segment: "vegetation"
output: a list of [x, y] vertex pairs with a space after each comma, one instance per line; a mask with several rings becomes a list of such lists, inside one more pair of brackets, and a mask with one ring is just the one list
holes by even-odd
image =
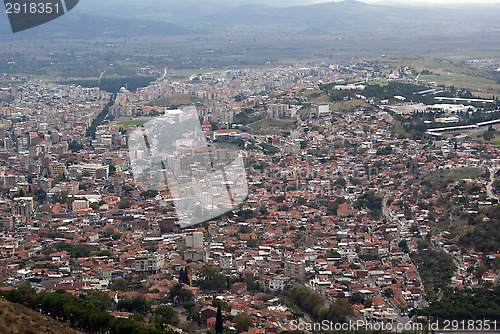
[[130, 91], [134, 91], [138, 88], [147, 86], [157, 78], [150, 76], [127, 76], [125, 77], [102, 78], [100, 79], [89, 79], [71, 80], [60, 82], [60, 84], [73, 84], [88, 88], [99, 87], [101, 90], [112, 93], [118, 93], [122, 87], [126, 87]]
[[423, 316], [442, 319], [459, 320], [482, 320], [487, 319], [494, 320], [498, 320], [500, 312], [500, 286], [492, 290], [484, 288], [455, 290], [446, 292], [441, 300], [433, 302], [428, 306], [413, 313]]
[[[469, 225], [473, 225], [473, 229], [465, 233], [459, 237], [458, 244], [465, 247], [471, 247], [487, 254], [497, 253], [500, 248], [500, 204], [497, 205], [476, 214], [472, 214], [468, 216]], [[483, 219], [486, 217], [491, 218], [491, 221]]]
[[0, 299], [0, 333], [24, 333], [28, 334], [41, 333], [66, 334], [76, 334], [77, 331], [64, 324], [39, 313], [29, 309], [23, 305], [15, 304], [3, 299]]
[[317, 321], [329, 320], [335, 323], [343, 323], [347, 321], [349, 317], [353, 317], [354, 313], [352, 306], [347, 301], [340, 299], [334, 302], [329, 308], [325, 306], [325, 302], [321, 296], [316, 293], [312, 292], [304, 286], [290, 288], [290, 295], [291, 301], [301, 309], [310, 314]]
[[370, 214], [374, 219], [378, 219], [381, 217], [382, 213], [382, 198], [377, 196], [372, 192], [367, 192], [362, 195], [359, 198], [355, 204], [355, 206], [359, 209], [366, 208], [370, 210]]
[[455, 269], [455, 265], [450, 255], [431, 249], [429, 244], [425, 241], [421, 241], [418, 246], [418, 253], [415, 252], [411, 254], [411, 257], [418, 269], [421, 278], [424, 284], [427, 296], [431, 300], [436, 298], [438, 293], [447, 289], [449, 283]]
[[120, 125], [124, 127], [125, 128], [132, 126], [137, 126], [139, 127], [144, 125], [149, 122], [146, 120], [132, 120], [128, 121], [122, 121], [118, 123]]
[[43, 292], [37, 293], [31, 288], [29, 284], [22, 284], [20, 287], [14, 290], [3, 292], [2, 296], [8, 300], [15, 303], [22, 304], [29, 308], [40, 311], [50, 316], [66, 322], [73, 328], [91, 333], [101, 333], [105, 332], [115, 334], [155, 334], [166, 333], [155, 328], [144, 327], [142, 324], [132, 319], [116, 319], [106, 312], [110, 304], [108, 295], [103, 294], [93, 293], [93, 294], [76, 297], [68, 293], [63, 290], [59, 290], [54, 293]]
[[281, 130], [289, 130], [290, 126], [294, 121], [290, 120], [281, 120], [265, 118], [255, 123], [248, 125], [251, 130], [251, 134], [259, 134], [263, 135], [270, 134], [281, 134]]
[[251, 327], [253, 323], [252, 318], [251, 318], [247, 315], [243, 313], [240, 313], [233, 318], [233, 322], [236, 324], [236, 328], [239, 334], [240, 333], [246, 331]]
[[168, 299], [172, 302], [180, 304], [191, 301], [194, 299], [192, 292], [187, 289], [184, 288], [182, 283], [177, 283], [177, 284], [173, 286], [170, 290], [168, 295]]
[[207, 266], [206, 266], [199, 270], [197, 274], [198, 280], [196, 283], [201, 289], [207, 291], [211, 291], [222, 292], [227, 286], [227, 280], [226, 276], [221, 273], [220, 274], [220, 270]]
[[109, 107], [113, 105], [115, 97], [115, 95], [113, 95], [108, 103], [99, 114], [92, 122], [91, 126], [87, 129], [86, 134], [86, 136], [95, 139], [95, 135], [97, 127], [102, 124], [102, 123], [106, 117], [109, 111]]

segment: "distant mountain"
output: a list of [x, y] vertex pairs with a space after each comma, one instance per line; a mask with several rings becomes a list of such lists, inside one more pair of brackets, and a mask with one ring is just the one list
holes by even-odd
[[37, 28], [14, 34], [10, 33], [10, 28], [2, 25], [0, 28], [0, 38], [14, 40], [38, 38], [60, 38], [83, 39], [92, 39], [102, 37], [116, 38], [148, 36], [184, 35], [196, 32], [187, 28], [166, 22], [158, 22], [149, 20], [127, 19], [81, 14], [71, 14], [71, 13]]
[[286, 1], [278, 0], [271, 1], [257, 0], [190, 0], [185, 1], [171, 0], [151, 0], [138, 2], [134, 0], [85, 0], [74, 10], [80, 14], [146, 21], [170, 22], [188, 29], [202, 29], [208, 32], [223, 28], [230, 31], [235, 26], [242, 27], [277, 28], [294, 32], [354, 33], [383, 33], [395, 38], [401, 33], [414, 35], [451, 34], [477, 32], [499, 28], [500, 5], [469, 5], [441, 6], [425, 4], [418, 6], [368, 4], [354, 0], [347, 0], [340, 2], [327, 2], [314, 5], [292, 5], [305, 2], [305, 0]]
[[75, 11], [81, 14], [86, 14], [109, 17], [129, 19], [151, 20], [156, 21], [177, 23], [187, 27], [190, 27], [190, 21], [223, 12], [235, 6], [227, 3], [208, 0], [189, 0], [185, 1], [171, 0], [149, 0], [145, 1], [127, 0], [87, 0], [81, 1], [78, 7]]
[[254, 31], [282, 32], [306, 35], [344, 35], [385, 38], [412, 38], [420, 36], [458, 36], [463, 34], [499, 32], [500, 5], [470, 5], [438, 7], [430, 5], [414, 6], [392, 5], [375, 5], [353, 0], [322, 3], [314, 5], [282, 7], [254, 4], [239, 6], [244, 0], [225, 1], [221, 0], [151, 0], [139, 2], [135, 0], [87, 0], [81, 2], [73, 11], [57, 20], [27, 32], [9, 36], [7, 32], [8, 26], [4, 24], [0, 25], [0, 38], [18, 39], [45, 36], [76, 38], [162, 36], [190, 34], [200, 33], [213, 34], [221, 32], [243, 31], [250, 34]]
[[400, 33], [416, 33], [421, 35], [472, 32], [478, 32], [486, 28], [498, 28], [498, 17], [500, 17], [500, 6], [453, 7], [449, 8], [429, 7], [431, 6], [413, 7], [375, 5], [364, 3], [359, 1], [349, 0], [350, 1], [322, 3], [315, 5], [282, 8], [260, 5], [248, 5], [231, 9], [225, 13], [211, 16], [204, 19], [213, 26], [222, 26], [228, 28], [237, 25], [278, 27], [282, 29], [286, 27], [293, 30], [299, 30], [364, 33], [384, 32], [395, 37]]

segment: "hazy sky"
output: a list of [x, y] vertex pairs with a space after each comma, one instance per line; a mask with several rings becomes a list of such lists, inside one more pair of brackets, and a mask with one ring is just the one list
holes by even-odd
[[[454, 4], [463, 3], [474, 4], [478, 3], [487, 4], [496, 4], [500, 3], [500, 0], [359, 0], [367, 3], [372, 3], [376, 4], [377, 3], [398, 3], [410, 5], [413, 4], [431, 3], [434, 4]], [[312, 1], [318, 3], [323, 2], [332, 2], [328, 0], [314, 0]], [[341, 1], [343, 0], [336, 0]]]

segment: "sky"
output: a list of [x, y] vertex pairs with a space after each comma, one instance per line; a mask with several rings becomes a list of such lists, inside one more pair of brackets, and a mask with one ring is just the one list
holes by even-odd
[[[408, 5], [416, 4], [415, 5], [428, 3], [433, 4], [457, 4], [461, 3], [476, 4], [499, 4], [500, 0], [360, 0], [360, 1], [368, 3], [378, 4], [383, 3], [398, 3]], [[328, 0], [312, 0], [316, 3], [327, 2], [333, 2]]]

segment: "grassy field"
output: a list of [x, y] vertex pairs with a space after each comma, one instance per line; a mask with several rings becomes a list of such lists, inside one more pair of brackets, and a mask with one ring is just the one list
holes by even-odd
[[453, 86], [457, 88], [466, 88], [475, 91], [492, 91], [490, 90], [500, 91], [500, 85], [494, 81], [483, 77], [478, 76], [466, 75], [451, 74], [442, 74], [424, 75], [420, 76], [420, 80], [431, 82], [435, 82], [439, 84], [449, 86]]
[[475, 179], [484, 174], [485, 170], [481, 168], [469, 168], [460, 168], [445, 170], [440, 170], [429, 174], [424, 178], [436, 185], [442, 183], [446, 180], [452, 180], [456, 182], [465, 179]]
[[116, 123], [120, 125], [121, 125], [126, 128], [127, 127], [134, 126], [138, 126], [138, 127], [142, 126], [148, 122], [148, 120], [131, 120], [129, 121], [123, 121]]
[[279, 134], [283, 130], [290, 129], [290, 125], [295, 121], [279, 120], [266, 118], [255, 123], [248, 125], [251, 130], [252, 135], [253, 134], [267, 135], [274, 134]]
[[308, 93], [305, 94], [305, 95], [308, 99], [309, 102], [313, 104], [327, 104], [331, 102], [329, 96], [325, 93], [322, 92], [318, 90], [319, 91], [312, 91]]
[[10, 121], [6, 120], [0, 120], [0, 124], [4, 124], [4, 125], [6, 129], [10, 129], [12, 127], [12, 123]]
[[[478, 137], [471, 140], [471, 141], [476, 143], [485, 144], [489, 143], [491, 142], [486, 142], [482, 136], [480, 136]], [[496, 135], [491, 141], [492, 144], [496, 146], [500, 146], [500, 135]]]
[[369, 106], [369, 104], [362, 100], [348, 100], [350, 101], [335, 102], [337, 103], [330, 104], [330, 110], [333, 111], [337, 112], [350, 111], [355, 111], [357, 108]]
[[458, 60], [452, 61], [428, 58], [412, 57], [381, 57], [370, 62], [383, 66], [385, 65], [396, 66], [406, 66], [414, 69], [419, 72], [426, 70], [432, 73], [428, 75], [420, 75], [419, 80], [430, 82], [435, 82], [440, 85], [453, 86], [457, 88], [466, 88], [485, 97], [489, 97], [500, 94], [500, 84], [486, 77], [487, 73], [483, 70], [466, 64], [463, 60]]
[[197, 102], [201, 102], [205, 100], [204, 99], [198, 98], [191, 95], [183, 94], [173, 94], [175, 95], [168, 96], [158, 99], [149, 102], [147, 105], [152, 106], [156, 106], [175, 107], [183, 105], [189, 105]]

